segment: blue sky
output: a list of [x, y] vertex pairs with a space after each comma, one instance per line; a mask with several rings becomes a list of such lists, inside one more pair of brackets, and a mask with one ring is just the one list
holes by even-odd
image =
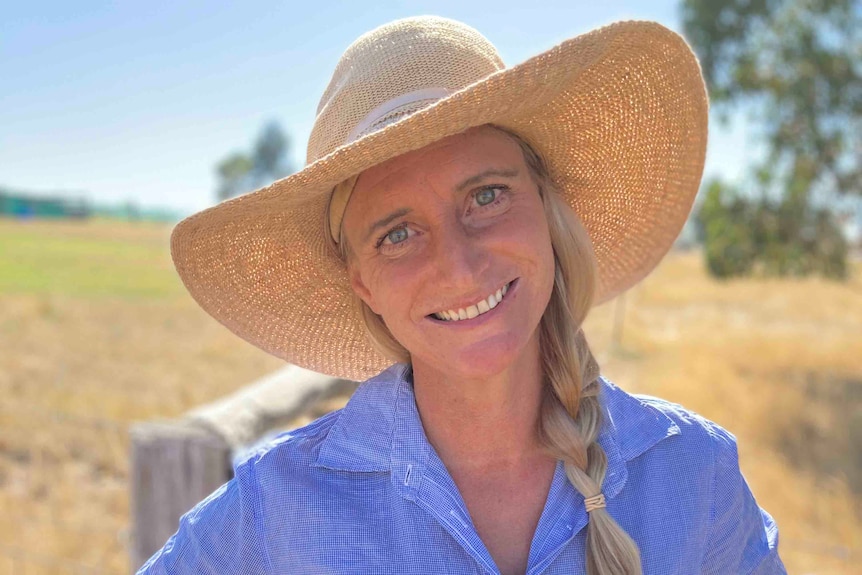
[[[184, 2], [83, 0], [74, 2], [7, 2], [0, 18], [0, 186], [37, 192], [64, 191], [105, 204], [133, 200], [143, 207], [167, 207], [186, 214], [215, 204], [215, 164], [231, 151], [247, 149], [265, 122], [277, 119], [292, 137], [292, 165], [302, 166], [317, 103], [343, 50], [360, 34], [393, 19], [418, 14], [435, 14], [460, 20], [478, 29], [497, 47], [507, 65], [515, 64], [570, 37], [619, 19], [651, 19], [680, 31], [678, 0], [580, 2], [575, 0], [511, 1], [386, 1], [358, 2], [306, 1]], [[706, 171], [737, 180], [757, 147], [738, 118], [725, 128], [712, 121]]]

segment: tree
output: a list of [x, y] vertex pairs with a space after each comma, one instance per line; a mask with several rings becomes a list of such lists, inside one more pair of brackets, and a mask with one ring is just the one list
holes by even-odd
[[248, 177], [253, 167], [253, 162], [249, 157], [240, 152], [235, 152], [223, 159], [216, 167], [216, 171], [220, 179], [219, 185], [217, 189], [217, 200], [222, 201], [248, 191]]
[[216, 171], [219, 178], [219, 183], [216, 194], [219, 202], [247, 192], [287, 175], [292, 171], [288, 161], [289, 139], [277, 122], [273, 121], [264, 126], [256, 140], [251, 155], [241, 152], [233, 152], [217, 164]]
[[287, 163], [287, 156], [289, 149], [289, 140], [277, 122], [271, 122], [264, 127], [256, 141], [252, 158], [253, 162], [253, 171], [259, 185], [267, 181], [278, 179], [286, 175], [291, 171]]
[[779, 276], [802, 276], [815, 273], [834, 279], [845, 279], [847, 275], [847, 243], [834, 219], [827, 209], [805, 209], [798, 204], [784, 200], [776, 202], [764, 197], [754, 201], [719, 180], [710, 180], [705, 187], [705, 197], [695, 219], [699, 237], [703, 238], [707, 268], [712, 275], [719, 278], [750, 275], [756, 271], [764, 275]]
[[753, 268], [756, 256], [756, 250], [751, 222], [751, 210], [749, 205], [733, 190], [719, 180], [712, 180], [706, 186], [706, 193], [700, 210], [697, 215], [697, 222], [700, 229], [699, 235], [703, 237], [707, 267], [712, 275], [720, 278], [750, 274]]
[[783, 204], [775, 215], [786, 220], [781, 224], [800, 231], [810, 227], [812, 221], [832, 218], [830, 211], [813, 206], [813, 198], [828, 199], [862, 195], [862, 24], [862, 4], [856, 0], [682, 0], [683, 30], [699, 56], [714, 108], [724, 120], [730, 110], [742, 106], [751, 112], [751, 120], [762, 136], [767, 152], [766, 160], [752, 166], [760, 196], [777, 195]]

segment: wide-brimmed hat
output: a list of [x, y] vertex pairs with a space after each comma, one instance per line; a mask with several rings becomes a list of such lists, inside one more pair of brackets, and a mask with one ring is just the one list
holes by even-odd
[[697, 59], [681, 36], [656, 23], [635, 21], [614, 23], [566, 41], [518, 65], [506, 69], [493, 45], [470, 26], [439, 17], [419, 17], [393, 21], [360, 37], [345, 51], [321, 100], [309, 140], [305, 169], [255, 192], [226, 201], [186, 218], [174, 228], [171, 239], [172, 258], [183, 283], [200, 306], [239, 337], [270, 353], [309, 370], [362, 381], [393, 363], [379, 354], [367, 338], [352, 296], [345, 266], [329, 246], [327, 235], [340, 219], [346, 199], [335, 202], [330, 220], [329, 204], [334, 187], [381, 162], [475, 126], [492, 124], [517, 134], [543, 156], [558, 190], [584, 223], [594, 245], [599, 274], [596, 304], [609, 300], [643, 279], [669, 250], [689, 214], [702, 175], [707, 137], [708, 101]]

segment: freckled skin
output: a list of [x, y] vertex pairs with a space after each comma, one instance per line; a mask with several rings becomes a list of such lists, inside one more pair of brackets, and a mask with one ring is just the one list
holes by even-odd
[[[385, 322], [397, 340], [410, 351], [414, 367], [450, 377], [478, 380], [534, 368], [538, 352], [537, 328], [553, 287], [554, 259], [541, 199], [518, 144], [503, 132], [484, 125], [397, 157], [360, 174], [344, 215], [344, 230], [353, 253], [348, 264], [352, 288]], [[494, 317], [475, 327], [453, 326], [427, 318], [429, 314], [476, 301], [518, 277], [518, 288], [512, 292]], [[403, 207], [411, 210], [365, 239], [372, 223]], [[464, 181], [491, 168], [503, 172], [518, 171], [516, 176], [489, 176], [462, 189], [457, 188]], [[486, 193], [477, 200], [477, 193], [494, 185], [497, 193]], [[480, 205], [490, 198], [496, 199], [492, 205]], [[385, 237], [380, 247], [375, 245], [380, 237]]]

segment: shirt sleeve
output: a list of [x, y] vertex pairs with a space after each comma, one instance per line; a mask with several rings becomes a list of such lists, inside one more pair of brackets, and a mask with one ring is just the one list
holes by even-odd
[[759, 507], [740, 469], [736, 441], [733, 435], [716, 424], [710, 431], [713, 436], [715, 467], [713, 481], [712, 522], [702, 566], [702, 575], [721, 575], [731, 573], [758, 575], [786, 575], [786, 570], [778, 554], [778, 529], [772, 517], [764, 510]]
[[261, 543], [263, 539], [258, 519], [258, 496], [255, 485], [253, 468], [248, 461], [236, 468], [236, 476], [219, 488], [180, 518], [178, 531], [138, 570], [137, 575], [172, 575], [242, 573], [252, 575], [266, 573], [266, 557]]

